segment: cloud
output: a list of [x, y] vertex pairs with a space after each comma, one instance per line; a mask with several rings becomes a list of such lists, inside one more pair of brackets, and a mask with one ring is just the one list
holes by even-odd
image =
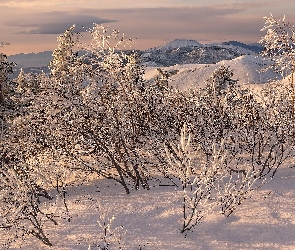
[[99, 9], [116, 8], [140, 8], [155, 7], [153, 8], [162, 7], [176, 7], [195, 6], [199, 4], [194, 0], [185, 0], [187, 1], [179, 0], [148, 0], [150, 1], [142, 0], [119, 0], [121, 1], [113, 0], [99, 0], [101, 1], [93, 0], [74, 0], [76, 1], [70, 0], [49, 0], [51, 1], [45, 0], [0, 0], [0, 6], [20, 7], [29, 9], [30, 8], [54, 8], [59, 7], [63, 9], [65, 8], [69, 9], [78, 8], [82, 8], [83, 6], [87, 6], [93, 8]]
[[[226, 25], [234, 21], [234, 16], [239, 16], [244, 11], [243, 8], [213, 7], [200, 7], [198, 8], [169, 8], [129, 9], [105, 10], [102, 12], [98, 11], [99, 16], [112, 18], [116, 17], [118, 21], [115, 25], [120, 25], [120, 29], [125, 29], [124, 26], [133, 33], [135, 32], [141, 36], [156, 35], [160, 35], [162, 36], [169, 33], [175, 34], [200, 31], [205, 32], [207, 28], [210, 28], [210, 32], [215, 29], [217, 31], [221, 28], [225, 28], [223, 22], [226, 21]], [[83, 10], [87, 12], [92, 10]]]
[[[284, 0], [280, 2], [272, 0], [227, 0], [222, 2], [215, 0], [210, 1], [202, 0], [197, 1], [193, 0], [155, 0], [145, 1], [148, 8], [144, 8], [143, 0], [128, 0], [116, 1], [117, 5], [114, 4], [116, 0], [77, 0], [74, 5], [72, 0], [46, 0], [48, 4], [53, 4], [54, 8], [43, 5], [44, 0], [18, 1], [0, 0], [0, 6], [4, 2], [13, 2], [25, 5], [30, 2], [40, 6], [30, 8], [0, 7], [0, 26], [4, 38], [12, 44], [21, 44], [25, 47], [28, 43], [36, 52], [37, 46], [43, 47], [39, 43], [44, 45], [44, 50], [55, 48], [56, 34], [61, 34], [75, 23], [79, 32], [83, 31], [81, 26], [92, 27], [92, 23], [106, 24], [112, 29], [122, 30], [128, 37], [137, 38], [137, 42], [134, 48], [143, 49], [159, 45], [176, 38], [194, 39], [204, 43], [233, 40], [252, 43], [259, 40], [263, 34], [259, 30], [265, 25], [262, 17], [272, 13], [279, 18], [285, 14], [289, 23], [295, 23], [293, 12], [295, 0]], [[85, 42], [91, 36], [83, 34]], [[191, 7], [183, 7], [180, 3], [186, 4]]]
[[[113, 22], [117, 22], [125, 23], [129, 31], [132, 27], [135, 31], [140, 32], [140, 27], [146, 27], [146, 31], [149, 32], [153, 26], [156, 35], [158, 29], [160, 34], [164, 30], [175, 30], [173, 26], [175, 21], [186, 26], [202, 22], [211, 22], [216, 18], [236, 14], [244, 10], [240, 8], [230, 8], [224, 7], [220, 8], [214, 7], [200, 7], [198, 8], [145, 8], [123, 9], [108, 9], [104, 10], [90, 9], [82, 9], [70, 12], [62, 11], [53, 11], [37, 13], [31, 13], [28, 15], [23, 15], [22, 18], [16, 19], [6, 22], [6, 26], [12, 26], [22, 28], [15, 33], [20, 34], [61, 34], [75, 23], [77, 32], [83, 32], [86, 30], [81, 27], [92, 27], [93, 23], [104, 24]], [[122, 27], [123, 31], [126, 28]], [[151, 26], [148, 25], [149, 22]]]
[[[201, 17], [220, 16], [224, 16], [238, 13], [243, 11], [244, 9], [239, 7], [227, 6], [218, 6], [216, 7], [205, 6], [201, 7], [189, 7], [167, 8], [132, 8], [124, 9], [110, 9], [104, 10], [104, 13], [129, 14], [133, 15], [138, 14], [145, 16], [151, 15], [150, 18], [156, 17], [159, 18], [163, 17], [167, 17], [167, 13], [172, 18], [171, 14], [174, 14], [176, 18], [181, 16], [183, 17], [189, 14], [190, 16]], [[87, 10], [90, 11], [92, 10]]]
[[16, 33], [21, 34], [59, 34], [63, 32], [74, 24], [76, 25], [75, 32], [83, 32], [86, 30], [82, 27], [92, 27], [94, 23], [101, 24], [106, 23], [115, 22], [115, 20], [105, 19], [97, 17], [91, 15], [79, 14], [70, 14], [66, 12], [56, 11], [51, 12], [47, 12], [32, 14], [28, 17], [25, 17], [20, 19], [16, 19], [12, 21], [6, 23], [6, 25], [20, 27], [25, 28], [20, 31]]

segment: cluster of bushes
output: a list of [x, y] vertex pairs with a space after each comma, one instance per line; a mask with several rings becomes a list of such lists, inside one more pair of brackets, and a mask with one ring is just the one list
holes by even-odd
[[[181, 231], [186, 232], [202, 221], [207, 212], [217, 207], [225, 216], [229, 216], [250, 194], [273, 177], [279, 166], [293, 153], [294, 139], [294, 99], [289, 88], [271, 85], [258, 96], [248, 89], [239, 87], [230, 68], [222, 66], [213, 73], [204, 89], [198, 89], [182, 91], [170, 87], [166, 74], [161, 70], [154, 82], [148, 82], [143, 79], [144, 69], [141, 65], [136, 54], [127, 54], [119, 48], [133, 42], [116, 31], [110, 32], [103, 26], [95, 25], [90, 31], [92, 38], [91, 45], [83, 46], [79, 44], [79, 35], [74, 33], [74, 25], [58, 38], [59, 46], [53, 53], [54, 60], [50, 63], [51, 75], [39, 74], [25, 74], [21, 72], [16, 82], [10, 81], [7, 76], [13, 66], [2, 57], [1, 62], [1, 91], [0, 194], [0, 227], [15, 234], [35, 236], [47, 245], [52, 245], [44, 230], [44, 222], [50, 221], [56, 225], [55, 215], [41, 209], [42, 202], [52, 199], [47, 190], [54, 187], [62, 198], [66, 207], [66, 187], [86, 182], [89, 173], [112, 180], [121, 184], [128, 195], [133, 190], [150, 188], [149, 181], [160, 174], [166, 178], [170, 178], [183, 192], [183, 223]], [[84, 52], [80, 56], [75, 50], [78, 45]]]

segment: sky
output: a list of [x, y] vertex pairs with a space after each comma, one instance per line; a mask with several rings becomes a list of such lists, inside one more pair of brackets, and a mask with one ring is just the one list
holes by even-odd
[[246, 43], [258, 42], [263, 35], [260, 30], [264, 25], [263, 16], [269, 16], [271, 12], [274, 17], [280, 18], [285, 16], [290, 23], [295, 24], [295, 0], [227, 0], [223, 1], [217, 0], [117, 0], [0, 0], [0, 42], [9, 42], [10, 46], [4, 46], [0, 51], [9, 55], [19, 53], [39, 52], [49, 50], [54, 50], [57, 46], [57, 36], [73, 25], [77, 25], [75, 30], [83, 35], [83, 42], [88, 42], [89, 36], [84, 27], [92, 27], [94, 23], [102, 24], [109, 27], [109, 31], [115, 29], [136, 40], [133, 49], [146, 49], [164, 44], [169, 41], [176, 39], [194, 39], [204, 44], [234, 40]]

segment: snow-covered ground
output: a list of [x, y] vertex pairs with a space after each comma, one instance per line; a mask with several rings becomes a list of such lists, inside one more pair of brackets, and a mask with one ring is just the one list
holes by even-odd
[[[228, 66], [232, 69], [234, 74], [233, 79], [239, 79], [238, 83], [242, 85], [249, 84], [261, 84], [268, 83], [269, 81], [277, 78], [280, 79], [280, 75], [273, 72], [269, 70], [269, 71], [262, 73], [258, 71], [266, 67], [267, 64], [268, 63], [261, 58], [254, 55], [246, 55], [238, 57], [232, 60], [225, 60], [220, 62], [216, 64], [190, 64], [178, 65], [167, 67], [162, 67], [160, 68], [172, 73], [170, 77], [170, 85], [183, 90], [189, 88], [204, 87], [206, 81], [215, 69], [219, 68], [222, 65]], [[151, 79], [157, 75], [157, 67], [147, 67], [146, 70], [145, 79], [147, 80]]]
[[[122, 249], [135, 250], [178, 250], [183, 249], [187, 250], [232, 249], [276, 249], [295, 250], [295, 168], [290, 167], [293, 163], [280, 169], [274, 179], [268, 183], [246, 200], [238, 208], [230, 217], [225, 217], [216, 212], [211, 214], [191, 232], [186, 235], [180, 233], [182, 212], [181, 207], [181, 194], [174, 186], [159, 186], [160, 182], [155, 181], [150, 190], [133, 191], [130, 195], [125, 194], [122, 187], [108, 180], [97, 180], [90, 184], [72, 188], [68, 194], [68, 204], [72, 221], [68, 222], [67, 218], [58, 220], [59, 226], [53, 226], [48, 223], [47, 232], [53, 244], [52, 248], [42, 245], [37, 239], [29, 238], [23, 242], [18, 242], [12, 249], [57, 249], [62, 250], [79, 249], [99, 249], [95, 247], [102, 236], [102, 230], [97, 222], [100, 214], [104, 212], [110, 216], [115, 215], [116, 217], [112, 224], [112, 228], [124, 226], [121, 232], [126, 234], [122, 238]], [[62, 205], [57, 202], [57, 213], [63, 214]], [[56, 209], [48, 205], [48, 209]]]

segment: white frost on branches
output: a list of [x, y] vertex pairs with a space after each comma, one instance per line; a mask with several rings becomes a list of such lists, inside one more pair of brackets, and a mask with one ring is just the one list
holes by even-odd
[[294, 73], [295, 53], [295, 27], [285, 20], [285, 16], [280, 19], [276, 19], [271, 13], [269, 17], [264, 17], [265, 21], [265, 26], [260, 31], [266, 31], [265, 36], [261, 38], [260, 43], [264, 46], [264, 50], [261, 54], [272, 58], [274, 63], [271, 66], [275, 71], [280, 72], [284, 77], [292, 72]]

